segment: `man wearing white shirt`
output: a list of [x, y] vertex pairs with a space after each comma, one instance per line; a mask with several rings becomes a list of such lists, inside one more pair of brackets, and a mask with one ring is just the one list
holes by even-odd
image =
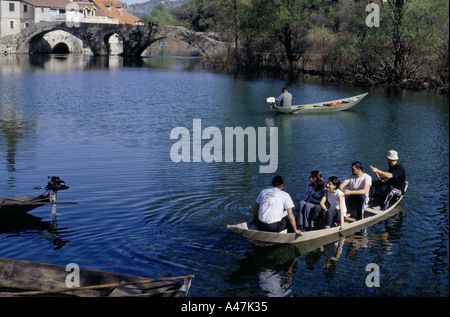
[[[363, 172], [363, 168], [361, 162], [357, 161], [352, 163], [351, 169], [351, 173], [341, 184], [339, 188], [342, 190], [346, 197], [346, 205], [348, 211], [355, 208], [357, 211], [356, 218], [357, 220], [362, 219], [363, 211], [369, 200], [369, 190], [372, 183], [372, 178], [367, 174]], [[343, 189], [349, 184], [350, 189]]]
[[[257, 223], [259, 229], [263, 231], [278, 232], [288, 229], [288, 231], [297, 233], [297, 234], [302, 235], [301, 231], [297, 229], [295, 218], [292, 210], [294, 204], [289, 194], [283, 191], [284, 185], [284, 179], [280, 176], [275, 176], [272, 181], [272, 188], [265, 189], [261, 191], [256, 200], [253, 211], [254, 219]], [[286, 210], [287, 216], [283, 215]]]

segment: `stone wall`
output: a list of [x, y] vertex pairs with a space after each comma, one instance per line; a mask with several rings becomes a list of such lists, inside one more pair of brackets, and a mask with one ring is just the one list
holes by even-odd
[[[21, 53], [28, 53], [33, 50], [33, 45], [37, 45], [37, 48], [41, 50], [49, 50], [55, 46], [50, 43], [54, 40], [56, 42], [59, 35], [46, 40], [48, 45], [44, 43], [38, 44], [34, 44], [41, 41], [39, 37], [49, 33], [53, 33], [57, 30], [66, 32], [73, 35], [76, 39], [81, 39], [83, 50], [88, 47], [93, 55], [111, 55], [118, 54], [122, 45], [124, 56], [140, 56], [145, 49], [156, 41], [160, 41], [166, 38], [176, 38], [181, 40], [196, 48], [205, 57], [221, 54], [228, 47], [228, 43], [221, 42], [209, 37], [202, 33], [192, 31], [182, 27], [172, 26], [123, 25], [117, 24], [81, 23], [76, 26], [69, 26], [67, 23], [43, 22], [31, 26], [21, 31], [20, 35], [8, 36], [5, 38], [0, 38], [0, 53], [4, 54]], [[69, 43], [65, 42], [69, 48], [72, 44], [74, 52], [80, 52], [78, 43], [65, 34]], [[108, 38], [117, 42], [108, 44], [103, 41]], [[112, 34], [117, 34], [119, 40], [113, 38]]]
[[0, 37], [0, 54], [5, 55], [12, 54], [16, 53], [18, 45], [18, 36], [16, 35], [7, 35], [9, 36]]

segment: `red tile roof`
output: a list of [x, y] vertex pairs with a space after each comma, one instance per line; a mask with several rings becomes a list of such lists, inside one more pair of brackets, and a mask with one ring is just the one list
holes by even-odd
[[106, 16], [118, 20], [120, 24], [134, 24], [140, 20], [133, 15], [127, 12], [123, 7], [123, 3], [119, 2], [115, 0], [92, 0]]

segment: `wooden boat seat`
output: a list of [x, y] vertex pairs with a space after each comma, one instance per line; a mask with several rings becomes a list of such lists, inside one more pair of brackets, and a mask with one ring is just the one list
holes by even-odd
[[356, 219], [352, 217], [344, 217], [345, 222], [352, 222], [356, 221]]
[[379, 206], [377, 206], [369, 209], [365, 209], [363, 213], [364, 213], [364, 216], [367, 217], [375, 216], [383, 212], [383, 210], [381, 210]]
[[[138, 294], [142, 294], [142, 289], [140, 288], [136, 285], [130, 284], [132, 285], [126, 285], [115, 287], [113, 291], [107, 296], [111, 297], [115, 297], [130, 296]], [[125, 283], [125, 281], [122, 281], [122, 283]]]

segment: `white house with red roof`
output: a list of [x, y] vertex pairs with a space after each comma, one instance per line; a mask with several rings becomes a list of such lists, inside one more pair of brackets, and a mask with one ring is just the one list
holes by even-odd
[[0, 37], [12, 34], [18, 34], [20, 30], [29, 26], [30, 24], [45, 21], [74, 21], [88, 23], [132, 24], [139, 24], [139, 19], [126, 11], [123, 7], [123, 3], [113, 0], [16, 0], [0, 0]]

